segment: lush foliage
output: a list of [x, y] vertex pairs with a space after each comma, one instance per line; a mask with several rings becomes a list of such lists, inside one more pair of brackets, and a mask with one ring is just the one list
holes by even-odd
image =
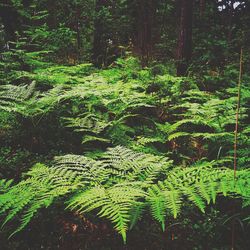
[[[127, 243], [126, 249], [184, 249], [220, 249], [233, 248], [244, 249], [249, 244], [250, 174], [249, 169], [250, 157], [249, 148], [250, 144], [249, 109], [250, 102], [249, 75], [249, 1], [206, 1], [118, 0], [114, 1], [90, 0], [59, 1], [43, 0], [8, 0], [0, 4], [0, 217], [2, 223], [0, 238], [2, 249], [57, 249], [124, 249], [117, 231]], [[45, 237], [42, 244], [36, 237]], [[59, 223], [60, 233], [55, 233]], [[34, 237], [34, 242], [25, 242]], [[102, 243], [109, 240], [108, 246]]]
[[186, 199], [198, 207], [204, 213], [205, 203], [215, 202], [216, 196], [220, 194], [227, 196], [235, 195], [243, 198], [244, 204], [249, 204], [249, 188], [250, 172], [246, 170], [240, 170], [235, 180], [233, 176], [233, 171], [225, 168], [213, 168], [214, 163], [209, 162], [205, 164], [187, 168], [176, 168], [172, 169], [171, 162], [164, 158], [147, 154], [137, 153], [119, 146], [108, 150], [103, 156], [101, 160], [96, 160], [78, 155], [67, 155], [55, 158], [55, 164], [52, 168], [38, 163], [26, 174], [27, 178], [14, 186], [10, 187], [10, 181], [2, 181], [1, 186], [4, 193], [0, 197], [0, 204], [1, 212], [7, 211], [8, 215], [4, 221], [3, 225], [21, 212], [21, 224], [14, 233], [24, 228], [40, 207], [48, 207], [57, 197], [66, 195], [70, 197], [66, 201], [67, 207], [80, 213], [98, 211], [98, 216], [109, 218], [125, 241], [128, 227], [132, 228], [140, 217], [143, 210], [150, 206], [153, 217], [161, 223], [164, 230], [165, 226], [165, 218], [168, 213], [176, 217], [181, 209], [182, 203]]
[[[113, 224], [115, 229], [126, 239], [126, 231], [132, 228], [145, 211], [149, 209], [156, 220], [165, 228], [166, 217], [171, 215], [175, 218], [180, 213], [184, 203], [191, 203], [205, 213], [206, 204], [215, 203], [216, 196], [241, 197], [245, 206], [249, 205], [249, 170], [245, 169], [249, 158], [247, 147], [249, 129], [245, 122], [248, 117], [245, 105], [249, 102], [249, 91], [243, 86], [241, 114], [240, 118], [241, 130], [239, 135], [240, 157], [236, 179], [232, 170], [224, 167], [232, 165], [232, 147], [234, 139], [234, 119], [236, 103], [236, 88], [229, 88], [223, 97], [221, 92], [213, 93], [203, 91], [190, 79], [170, 76], [163, 68], [161, 75], [155, 74], [156, 68], [148, 69], [141, 69], [136, 59], [131, 57], [125, 59], [119, 59], [112, 69], [97, 71], [88, 64], [67, 67], [53, 65], [49, 67], [34, 69], [31, 73], [27, 71], [11, 71], [31, 82], [27, 85], [6, 84], [1, 86], [1, 116], [14, 116], [23, 131], [46, 126], [50, 130], [49, 115], [56, 115], [58, 129], [65, 129], [81, 138], [82, 149], [89, 151], [86, 156], [70, 154], [56, 157], [49, 165], [37, 164], [26, 173], [24, 179], [16, 185], [10, 186], [10, 181], [2, 180], [1, 213], [7, 213], [3, 225], [18, 216], [20, 223], [14, 233], [24, 228], [40, 208], [48, 206], [59, 199], [65, 200], [66, 207], [80, 213], [95, 212], [98, 216], [108, 218]], [[7, 118], [3, 133], [3, 137], [16, 123], [9, 123]], [[110, 149], [103, 155], [102, 150], [110, 145], [123, 145], [134, 150], [119, 146]], [[152, 154], [135, 153], [139, 151]], [[28, 122], [31, 127], [25, 128]]]

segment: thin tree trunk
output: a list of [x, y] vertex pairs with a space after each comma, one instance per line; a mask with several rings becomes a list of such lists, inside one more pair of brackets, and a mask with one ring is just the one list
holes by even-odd
[[205, 8], [205, 0], [200, 0], [200, 16], [203, 17]]
[[11, 41], [15, 41], [16, 40], [16, 36], [15, 32], [22, 29], [21, 28], [22, 18], [18, 12], [11, 3], [9, 4], [6, 3], [8, 3], [7, 0], [5, 5], [4, 5], [0, 7], [0, 18], [3, 25], [4, 30], [5, 34], [5, 42]]
[[156, 5], [154, 0], [139, 0], [137, 6], [137, 33], [136, 44], [137, 50], [140, 56], [141, 56], [142, 62], [143, 65], [147, 65], [152, 55], [153, 45], [153, 31], [154, 21], [156, 9]]
[[81, 59], [81, 46], [82, 48], [81, 44], [82, 46], [81, 41], [81, 37], [80, 22], [80, 12], [78, 9], [76, 12], [76, 22], [75, 26], [76, 24], [77, 40], [77, 57], [78, 63]]
[[180, 76], [186, 75], [189, 63], [191, 58], [192, 52], [192, 26], [193, 4], [193, 0], [181, 0], [181, 5], [180, 24], [180, 28], [178, 41], [177, 56], [177, 75]]
[[103, 25], [104, 26], [103, 22], [101, 18], [98, 14], [102, 8], [103, 7], [105, 6], [107, 1], [103, 0], [96, 0], [95, 13], [94, 28], [94, 32], [93, 51], [93, 61], [96, 66], [102, 66], [105, 60], [104, 55], [105, 51], [103, 39], [104, 29]]
[[55, 15], [56, 11], [56, 1], [52, 0], [48, 0], [47, 7], [48, 5], [48, 18], [47, 23], [50, 29], [55, 29], [56, 27], [56, 13]]

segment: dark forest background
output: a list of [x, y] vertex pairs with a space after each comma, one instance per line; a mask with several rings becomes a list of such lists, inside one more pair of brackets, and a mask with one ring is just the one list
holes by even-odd
[[212, 74], [223, 72], [229, 64], [237, 63], [241, 46], [245, 47], [245, 60], [249, 59], [249, 19], [250, 5], [249, 1], [203, 0], [180, 1], [150, 0], [120, 0], [114, 1], [110, 0], [60, 1], [28, 1], [14, 0], [12, 1], [1, 1], [0, 17], [1, 25], [1, 50], [8, 49], [15, 42], [22, 37], [27, 37], [26, 44], [27, 48], [31, 50], [43, 49], [51, 51], [50, 58], [58, 62], [73, 64], [85, 61], [91, 62], [100, 67], [109, 65], [117, 58], [128, 52], [138, 56], [141, 60], [143, 65], [148, 65], [156, 60], [161, 62], [172, 63], [176, 65], [177, 75], [185, 75], [189, 73], [208, 72]]

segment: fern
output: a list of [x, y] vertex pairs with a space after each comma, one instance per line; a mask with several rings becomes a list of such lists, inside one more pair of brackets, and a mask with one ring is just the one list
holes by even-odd
[[35, 82], [33, 82], [29, 85], [22, 85], [18, 86], [10, 85], [2, 85], [0, 88], [0, 109], [10, 112], [14, 111], [15, 112], [21, 112], [24, 108], [22, 105], [25, 101], [29, 99], [34, 94], [35, 90]]
[[73, 172], [58, 171], [57, 169], [53, 170], [41, 164], [36, 164], [26, 175], [30, 177], [16, 185], [9, 188], [6, 193], [2, 194], [0, 198], [0, 213], [7, 212], [8, 214], [3, 223], [4, 226], [8, 221], [12, 220], [15, 216], [21, 213], [20, 221], [20, 225], [13, 233], [13, 234], [19, 231], [25, 227], [40, 207], [48, 207], [53, 201], [56, 197], [67, 194], [70, 190], [74, 190], [79, 184], [76, 180], [75, 176]]
[[172, 162], [163, 157], [139, 153], [123, 147], [119, 146], [108, 150], [100, 159], [96, 160], [77, 155], [68, 155], [56, 157], [52, 167], [48, 167], [42, 164], [37, 164], [26, 174], [27, 178], [15, 185], [9, 186], [10, 182], [2, 181], [3, 192], [0, 196], [0, 213], [7, 213], [3, 225], [18, 216], [20, 221], [19, 227], [13, 233], [17, 232], [24, 228], [41, 207], [47, 207], [56, 199], [63, 196], [68, 209], [83, 213], [95, 212], [99, 216], [110, 220], [114, 227], [122, 236], [126, 242], [126, 233], [128, 229], [133, 227], [147, 207], [150, 207], [152, 215], [161, 224], [164, 231], [166, 218], [170, 213], [175, 219], [181, 211], [183, 204], [188, 201], [198, 207], [204, 213], [205, 208], [211, 201], [215, 202], [218, 195], [233, 197], [242, 197], [245, 205], [249, 204], [250, 190], [250, 170], [238, 170], [237, 179], [233, 179], [233, 170], [215, 167], [213, 161], [187, 168], [171, 168]]
[[4, 192], [8, 191], [13, 181], [14, 180], [9, 180], [3, 179], [1, 180], [0, 181], [0, 193], [4, 193]]
[[98, 186], [91, 188], [86, 191], [79, 194], [71, 200], [68, 207], [73, 210], [78, 210], [76, 211], [80, 213], [87, 212], [97, 209], [99, 210], [98, 214], [100, 217], [104, 217], [110, 219], [114, 225], [115, 229], [122, 235], [124, 241], [126, 241], [126, 233], [130, 220], [130, 211], [133, 207], [136, 200], [145, 196], [145, 191], [144, 193], [140, 186], [133, 185], [133, 182], [129, 182], [127, 183], [117, 184], [109, 188], [106, 188]]
[[[234, 194], [240, 196], [245, 199], [249, 199], [250, 184], [248, 180], [250, 175], [250, 171], [238, 171], [239, 173], [238, 179], [234, 181], [233, 175], [233, 171], [229, 169], [218, 169], [210, 167], [189, 167], [191, 168], [183, 169], [177, 168], [170, 172], [168, 177], [164, 182], [160, 182], [156, 185], [150, 187], [149, 198], [153, 215], [158, 221], [163, 222], [166, 215], [162, 211], [162, 206], [158, 204], [165, 204], [164, 207], [169, 208], [175, 217], [180, 208], [178, 205], [181, 200], [180, 198], [173, 202], [174, 198], [175, 198], [174, 193], [178, 194], [179, 197], [183, 197], [190, 201], [195, 205], [203, 212], [205, 212], [205, 203], [209, 204], [211, 200], [215, 203], [216, 195], [222, 195], [226, 196]], [[171, 198], [167, 197], [167, 198], [162, 194], [165, 192], [169, 192], [171, 189], [173, 193]]]

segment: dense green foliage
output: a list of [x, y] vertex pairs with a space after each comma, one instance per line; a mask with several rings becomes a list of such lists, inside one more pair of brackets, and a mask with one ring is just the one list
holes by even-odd
[[[223, 92], [211, 93], [200, 90], [193, 80], [169, 75], [166, 68], [162, 68], [161, 74], [155, 74], [156, 66], [148, 69], [142, 69], [135, 58], [129, 57], [125, 59], [119, 59], [112, 68], [104, 70], [96, 70], [89, 63], [75, 66], [60, 66], [54, 65], [44, 68], [39, 67], [32, 72], [26, 71], [14, 71], [10, 72], [30, 81], [29, 85], [19, 85], [5, 84], [1, 86], [1, 115], [5, 118], [1, 136], [7, 140], [18, 123], [23, 132], [13, 139], [23, 144], [26, 133], [30, 137], [34, 137], [37, 130], [43, 129], [50, 130], [56, 125], [56, 130], [63, 130], [68, 133], [77, 135], [77, 146], [87, 152], [87, 157], [73, 154], [56, 157], [49, 165], [37, 164], [25, 174], [24, 179], [17, 184], [11, 186], [9, 181], [2, 180], [1, 212], [9, 215], [4, 219], [4, 224], [18, 215], [20, 223], [14, 233], [24, 228], [40, 207], [47, 207], [59, 198], [65, 200], [67, 208], [83, 213], [94, 211], [98, 212], [98, 216], [109, 218], [125, 241], [127, 228], [132, 228], [146, 209], [151, 210], [152, 216], [165, 227], [166, 216], [171, 215], [175, 217], [180, 213], [182, 204], [190, 202], [204, 212], [206, 205], [215, 200], [217, 195], [232, 197], [241, 197], [245, 206], [249, 205], [249, 171], [246, 167], [250, 158], [247, 150], [249, 129], [245, 122], [248, 118], [246, 105], [249, 101], [249, 90], [243, 85], [241, 113], [240, 117], [241, 131], [239, 135], [239, 156], [237, 177], [234, 181], [232, 166], [232, 152], [234, 137], [234, 119], [236, 103], [236, 89], [232, 87]], [[123, 145], [133, 150], [118, 146], [103, 154], [103, 149], [111, 145]], [[45, 152], [49, 151], [50, 143], [44, 141]], [[61, 139], [66, 142], [65, 135], [60, 134]], [[43, 134], [41, 140], [50, 139]], [[74, 150], [67, 147], [62, 151]], [[144, 152], [149, 154], [136, 153], [136, 151]]]
[[[228, 249], [232, 241], [236, 248], [243, 249], [249, 244], [250, 200], [250, 147], [249, 107], [250, 103], [249, 72], [250, 53], [249, 48], [249, 1], [193, 1], [192, 15], [192, 31], [193, 49], [189, 43], [181, 48], [177, 32], [181, 33], [181, 19], [185, 1], [138, 0], [128, 1], [91, 1], [10, 0], [0, 3], [0, 217], [2, 224], [0, 239], [4, 249], [39, 249], [44, 246], [48, 249], [124, 249], [117, 238], [115, 232], [119, 233], [130, 250], [151, 249], [184, 249]], [[60, 235], [52, 236], [41, 228], [45, 243], [27, 243], [25, 234], [41, 235], [34, 230], [34, 224], [42, 228], [45, 222], [54, 230], [50, 220], [54, 222], [62, 221]], [[54, 238], [61, 239], [68, 234], [79, 236], [81, 243], [63, 248], [63, 243], [54, 243]], [[177, 73], [181, 59], [189, 64], [183, 75]], [[174, 55], [184, 51], [186, 46], [192, 58], [179, 58]], [[97, 242], [106, 237], [111, 240], [107, 247]], [[237, 101], [240, 102], [239, 115], [236, 121]], [[144, 240], [142, 244], [134, 243], [139, 238]], [[243, 72], [239, 72], [239, 64], [243, 65]], [[69, 216], [70, 234], [66, 222]], [[243, 60], [239, 61], [241, 47]], [[96, 237], [95, 230], [103, 232]]]
[[186, 199], [199, 207], [200, 211], [205, 212], [205, 203], [215, 202], [216, 197], [219, 193], [228, 196], [236, 195], [243, 198], [244, 204], [249, 204], [249, 188], [250, 174], [249, 170], [239, 170], [237, 179], [233, 179], [233, 171], [225, 168], [213, 168], [213, 163], [208, 162], [202, 165], [188, 168], [175, 168], [171, 170], [171, 162], [161, 157], [137, 153], [119, 146], [108, 150], [101, 160], [97, 160], [77, 155], [67, 155], [55, 158], [55, 165], [50, 168], [41, 164], [37, 164], [25, 175], [29, 178], [9, 188], [10, 181], [3, 181], [2, 186], [4, 194], [0, 196], [1, 200], [0, 204], [1, 212], [9, 212], [3, 225], [21, 212], [20, 225], [14, 233], [24, 228], [40, 207], [47, 207], [57, 198], [69, 194], [69, 200], [66, 200], [67, 207], [80, 213], [98, 210], [98, 216], [110, 219], [125, 241], [128, 227], [132, 228], [140, 217], [143, 209], [150, 207], [153, 217], [162, 224], [162, 228], [165, 229], [165, 218], [168, 213], [176, 218], [180, 211], [183, 200]]

